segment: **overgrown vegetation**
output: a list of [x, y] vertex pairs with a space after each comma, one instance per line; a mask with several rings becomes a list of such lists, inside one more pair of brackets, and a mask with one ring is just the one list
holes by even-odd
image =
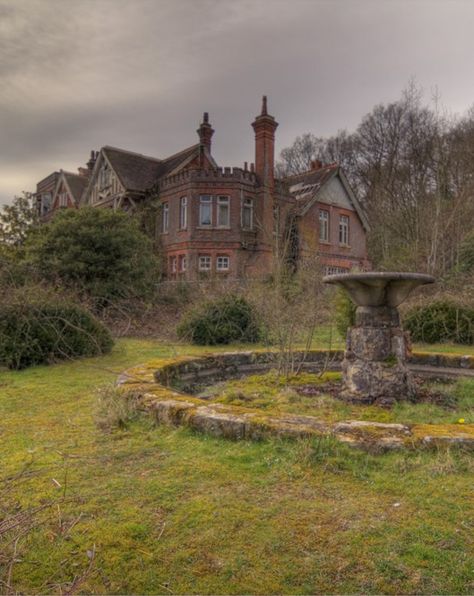
[[261, 333], [253, 307], [243, 298], [237, 295], [230, 294], [213, 301], [208, 301], [201, 305], [195, 306], [185, 314], [177, 329], [178, 336], [197, 345], [211, 345], [228, 344], [233, 342], [252, 343], [259, 341]]
[[404, 321], [404, 326], [410, 333], [413, 341], [432, 343], [451, 342], [470, 345], [474, 343], [474, 309], [450, 300], [436, 300], [424, 305], [415, 307], [408, 312]]
[[15, 369], [22, 369], [32, 365], [56, 362], [60, 360], [107, 353], [112, 349], [113, 341], [109, 331], [90, 313], [82, 307], [52, 292], [47, 292], [38, 287], [2, 293], [2, 307], [0, 311], [0, 365]]
[[461, 450], [407, 451], [376, 456], [350, 449], [333, 440], [237, 442], [216, 439], [186, 430], [153, 426], [148, 418], [140, 417], [120, 429], [104, 434], [91, 415], [96, 403], [96, 387], [111, 384], [122, 370], [148, 360], [174, 357], [177, 352], [204, 353], [202, 348], [121, 339], [111, 355], [18, 372], [0, 372], [0, 404], [2, 468], [0, 482], [0, 578], [3, 591], [13, 593], [166, 593], [185, 594], [220, 593], [298, 593], [471, 594], [473, 590], [472, 559], [474, 510], [469, 480], [474, 472], [472, 455]]

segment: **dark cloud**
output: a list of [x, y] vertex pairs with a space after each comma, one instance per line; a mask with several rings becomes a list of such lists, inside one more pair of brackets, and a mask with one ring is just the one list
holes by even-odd
[[219, 162], [234, 165], [253, 158], [253, 137], [250, 123], [258, 110], [261, 93], [269, 94], [269, 107], [280, 123], [277, 140], [280, 150], [305, 130], [324, 135], [356, 126], [361, 117], [376, 103], [395, 99], [412, 76], [425, 88], [428, 101], [433, 87], [438, 86], [443, 103], [454, 112], [464, 112], [474, 101], [474, 79], [470, 76], [474, 42], [470, 29], [474, 13], [474, 4], [469, 0], [292, 0], [105, 0], [0, 0], [0, 203], [24, 189], [34, 189], [36, 181], [57, 168], [74, 169], [85, 161], [90, 149], [110, 144], [162, 157], [197, 141], [195, 131], [203, 111], [209, 111], [215, 129], [215, 154]]

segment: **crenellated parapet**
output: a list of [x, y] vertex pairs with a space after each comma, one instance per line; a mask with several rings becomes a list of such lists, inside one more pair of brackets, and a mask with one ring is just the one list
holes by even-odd
[[212, 169], [188, 169], [162, 179], [159, 183], [159, 188], [163, 189], [184, 183], [206, 181], [206, 182], [219, 181], [223, 179], [227, 181], [244, 182], [252, 184], [257, 184], [257, 177], [255, 172], [238, 167], [220, 167]]

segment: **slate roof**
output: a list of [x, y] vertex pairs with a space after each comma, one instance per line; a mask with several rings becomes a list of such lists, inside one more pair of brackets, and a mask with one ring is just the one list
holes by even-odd
[[199, 143], [188, 148], [163, 160], [113, 147], [107, 146], [102, 149], [125, 189], [131, 191], [143, 192], [152, 187], [158, 180], [172, 171], [181, 163], [185, 161], [199, 150]]
[[68, 172], [63, 172], [65, 178], [68, 186], [73, 196], [74, 201], [78, 204], [81, 197], [89, 182], [88, 177], [81, 175]]
[[351, 188], [345, 176], [338, 163], [333, 163], [302, 173], [284, 178], [283, 181], [287, 186], [290, 193], [296, 200], [296, 214], [303, 215], [308, 210], [319, 192], [334, 176], [338, 176], [348, 195], [352, 204], [360, 219], [365, 229], [369, 231], [369, 224], [366, 216], [357, 198]]
[[339, 166], [336, 162], [322, 167], [318, 169], [313, 170], [287, 177], [283, 179], [287, 185], [290, 192], [297, 200], [298, 210], [300, 213], [304, 211], [309, 203], [321, 189], [339, 170]]

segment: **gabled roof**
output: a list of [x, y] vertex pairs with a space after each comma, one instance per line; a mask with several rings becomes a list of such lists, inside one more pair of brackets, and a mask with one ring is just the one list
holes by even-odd
[[119, 178], [120, 181], [126, 190], [138, 191], [143, 192], [152, 185], [159, 176], [159, 171], [162, 165], [162, 161], [158, 159], [140, 154], [109, 146], [102, 147], [102, 152]]
[[304, 214], [308, 210], [315, 199], [316, 195], [326, 183], [338, 173], [339, 168], [338, 164], [334, 163], [312, 170], [284, 178], [284, 180], [288, 186], [291, 194], [296, 198], [298, 206], [298, 210], [300, 214]]
[[89, 180], [87, 176], [67, 172], [63, 172], [64, 177], [65, 179], [71, 195], [77, 205], [84, 191], [88, 184]]
[[89, 183], [89, 178], [83, 175], [65, 171], [60, 169], [55, 189], [53, 195], [52, 204], [53, 206], [57, 195], [63, 183], [75, 204], [78, 205], [82, 195]]
[[369, 224], [364, 212], [339, 164], [333, 163], [309, 171], [284, 178], [283, 180], [288, 186], [290, 193], [296, 198], [296, 206], [298, 215], [303, 216], [318, 199], [318, 195], [324, 186], [334, 177], [338, 177], [366, 231], [369, 230]]
[[[109, 146], [105, 146], [102, 151], [106, 158], [117, 175], [124, 188], [129, 191], [144, 192], [152, 187], [159, 179], [172, 173], [180, 167], [185, 165], [199, 155], [200, 147], [199, 143], [187, 148], [162, 160], [152, 157]], [[213, 161], [212, 157], [208, 157]]]

